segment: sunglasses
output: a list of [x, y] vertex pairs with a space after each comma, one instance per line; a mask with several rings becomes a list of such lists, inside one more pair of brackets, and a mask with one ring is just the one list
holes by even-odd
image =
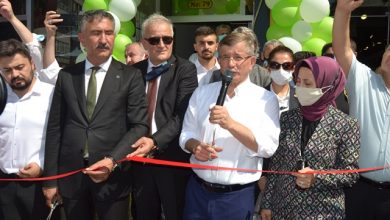
[[288, 71], [293, 70], [294, 66], [294, 63], [292, 62], [286, 62], [281, 64], [277, 62], [273, 61], [270, 61], [268, 65], [268, 66], [270, 69], [274, 69], [276, 70], [281, 68], [281, 66], [284, 70]]
[[169, 36], [163, 36], [161, 37], [155, 37], [145, 38], [146, 42], [147, 40], [150, 45], [156, 45], [160, 44], [160, 40], [162, 39], [163, 43], [166, 45], [170, 45], [173, 41], [173, 37]]

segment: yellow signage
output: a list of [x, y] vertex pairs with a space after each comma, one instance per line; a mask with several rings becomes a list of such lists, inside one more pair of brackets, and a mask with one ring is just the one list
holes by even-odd
[[213, 1], [211, 0], [189, 0], [188, 3], [188, 8], [193, 9], [208, 9], [212, 8], [213, 4]]

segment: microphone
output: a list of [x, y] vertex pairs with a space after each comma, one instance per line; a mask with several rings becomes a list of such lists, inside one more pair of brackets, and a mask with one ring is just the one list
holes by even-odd
[[223, 75], [222, 73], [222, 87], [221, 87], [219, 95], [217, 100], [216, 105], [223, 106], [225, 99], [228, 88], [233, 78], [233, 74], [232, 71], [228, 70], [227, 69]]

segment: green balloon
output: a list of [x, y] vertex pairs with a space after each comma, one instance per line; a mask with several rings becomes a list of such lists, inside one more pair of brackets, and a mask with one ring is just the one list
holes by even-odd
[[280, 1], [275, 4], [271, 11], [271, 16], [275, 23], [283, 27], [290, 27], [297, 21], [301, 19], [299, 11], [299, 4], [301, 0], [282, 0], [284, 1]]
[[314, 23], [312, 24], [313, 34], [312, 36], [314, 37], [323, 39], [326, 43], [328, 43], [332, 42], [332, 38], [333, 20], [335, 20], [331, 17], [324, 17], [320, 22]]
[[82, 7], [83, 11], [96, 10], [98, 9], [107, 10], [108, 6], [106, 5], [108, 5], [106, 0], [85, 0]]
[[275, 24], [272, 24], [268, 29], [266, 35], [267, 40], [276, 39], [278, 39], [282, 37], [290, 36], [290, 28], [282, 27]]
[[125, 22], [121, 22], [121, 27], [119, 33], [119, 34], [123, 34], [127, 36], [132, 37], [135, 33], [135, 26], [133, 22], [132, 21], [129, 21]]
[[115, 58], [120, 61], [123, 62], [125, 61], [125, 55], [124, 57], [125, 52], [125, 48], [127, 44], [132, 43], [132, 40], [127, 36], [123, 34], [118, 34], [115, 38], [113, 52], [114, 59]]
[[301, 45], [303, 45], [302, 50], [305, 51], [310, 51], [315, 52], [318, 57], [319, 55], [320, 57], [322, 48], [326, 43], [323, 39], [317, 38], [312, 38], [306, 41]]

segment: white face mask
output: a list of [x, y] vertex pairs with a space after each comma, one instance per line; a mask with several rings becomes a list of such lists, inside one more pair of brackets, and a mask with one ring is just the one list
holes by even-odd
[[273, 82], [274, 82], [278, 85], [282, 85], [281, 86], [286, 84], [290, 82], [292, 78], [292, 72], [284, 70], [285, 69], [280, 68], [279, 70], [271, 70], [271, 72], [270, 76]]
[[[309, 106], [315, 103], [328, 91], [332, 88], [332, 86], [328, 86], [321, 88], [309, 88], [297, 86], [296, 85], [295, 92], [299, 102], [302, 106]], [[326, 89], [327, 87], [327, 90], [323, 92], [323, 89]]]

